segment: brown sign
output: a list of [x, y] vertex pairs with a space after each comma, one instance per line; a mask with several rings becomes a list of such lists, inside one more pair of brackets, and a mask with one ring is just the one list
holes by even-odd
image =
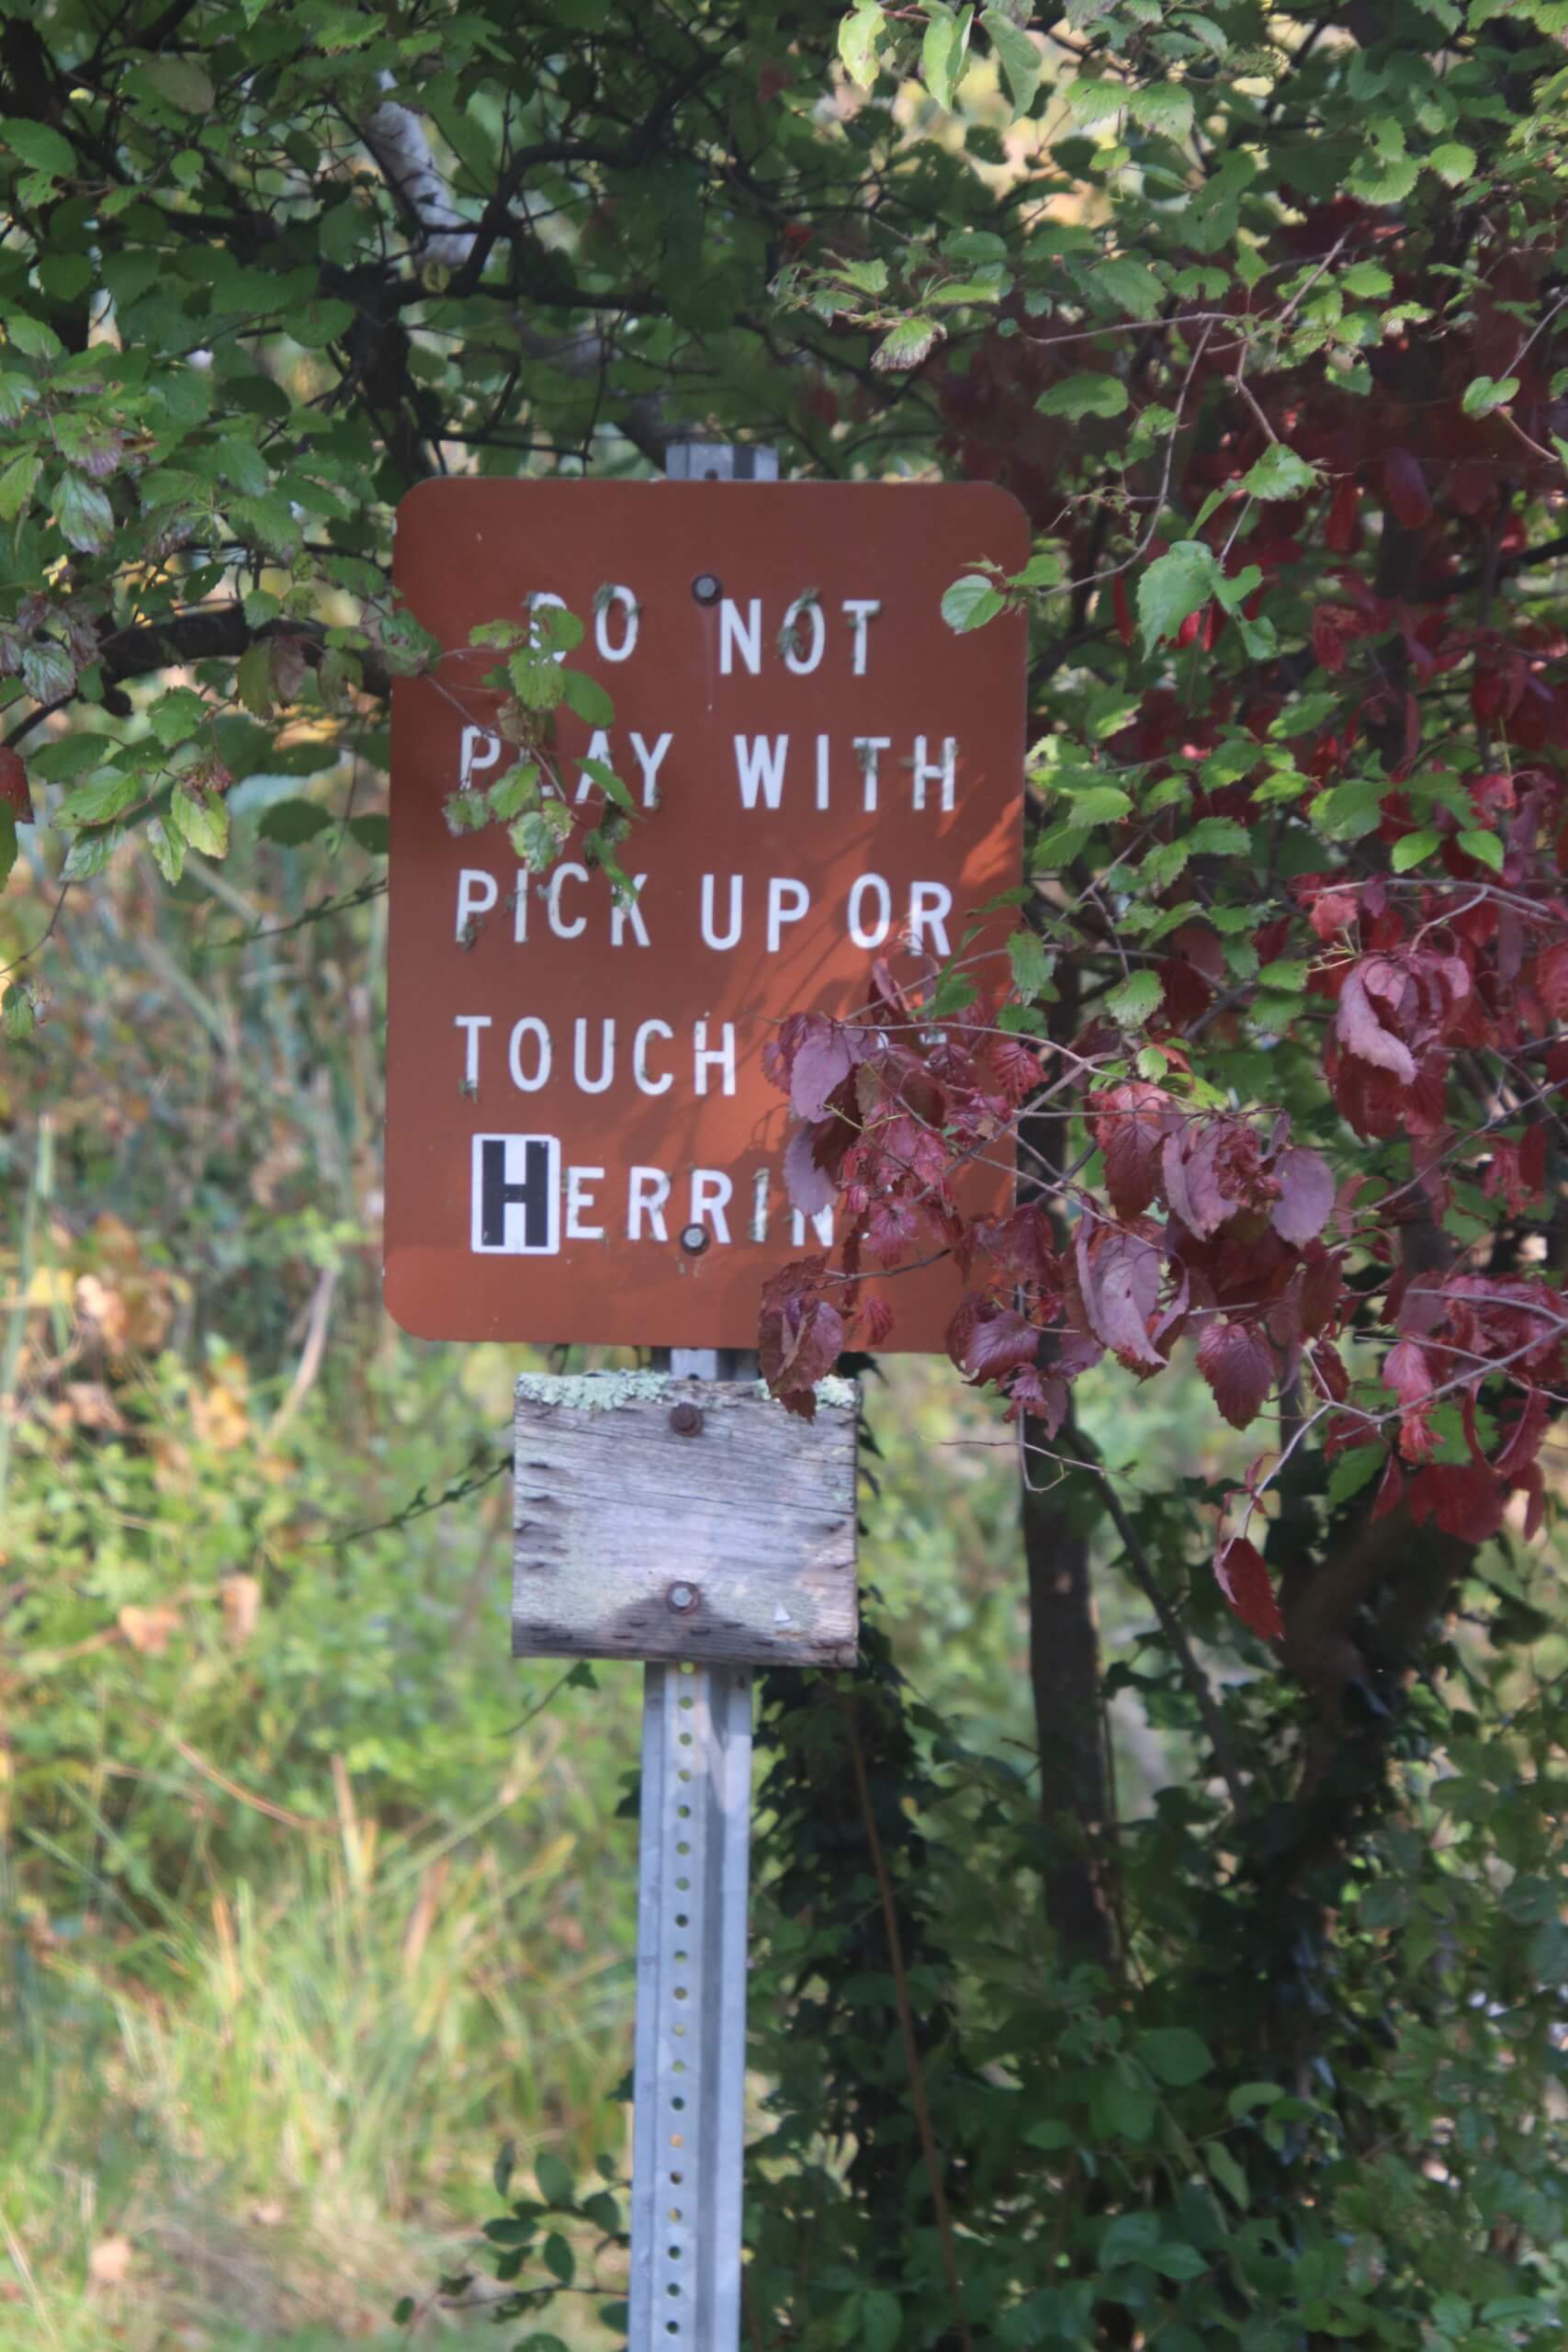
[[[990, 486], [454, 480], [423, 483], [400, 507], [394, 576], [408, 606], [449, 652], [433, 674], [399, 682], [393, 691], [385, 1291], [390, 1313], [412, 1333], [439, 1339], [751, 1346], [766, 1275], [829, 1239], [829, 1224], [792, 1211], [782, 1175], [789, 1109], [761, 1068], [763, 1044], [790, 1012], [852, 1012], [865, 1003], [876, 956], [910, 978], [961, 951], [978, 909], [1019, 879], [1025, 625], [1014, 616], [959, 637], [940, 617], [942, 592], [982, 557], [1021, 568], [1030, 538], [1022, 509]], [[502, 824], [455, 833], [446, 803], [497, 781], [518, 754], [494, 729], [501, 697], [480, 683], [499, 657], [469, 649], [470, 630], [558, 598], [587, 625], [570, 663], [602, 683], [615, 707], [604, 729], [558, 709], [553, 760], [567, 797], [590, 823], [600, 797], [585, 761], [612, 768], [639, 810], [617, 853], [637, 893], [626, 904], [573, 847], [543, 876], [524, 869]], [[892, 1283], [896, 1349], [939, 1349], [959, 1283], [941, 1264]]]

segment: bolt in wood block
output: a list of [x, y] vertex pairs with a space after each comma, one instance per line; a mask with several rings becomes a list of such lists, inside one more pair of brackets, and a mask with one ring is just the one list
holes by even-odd
[[701, 1382], [663, 1374], [610, 1372], [570, 1376], [524, 1375], [516, 1386], [513, 1649], [515, 1656], [619, 1657], [722, 1664], [852, 1666], [857, 1657], [856, 1457], [859, 1394], [853, 1382], [821, 1382], [813, 1422], [786, 1413], [756, 1382]]

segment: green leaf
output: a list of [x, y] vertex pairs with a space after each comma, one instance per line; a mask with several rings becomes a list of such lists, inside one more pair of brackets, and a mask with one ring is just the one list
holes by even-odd
[[[1260, 2108], [1275, 2104], [1288, 2096], [1282, 2086], [1269, 2082], [1255, 2081], [1236, 2086], [1227, 2096], [1226, 2111], [1233, 2117], [1241, 2117]], [[1379, 1462], [1382, 1457], [1378, 1449], [1372, 1449]]]
[[1148, 653], [1161, 640], [1176, 634], [1183, 622], [1211, 598], [1220, 575], [1215, 555], [1204, 541], [1179, 541], [1145, 569], [1138, 582], [1137, 603], [1144, 649]]
[[570, 2210], [573, 2204], [574, 2186], [572, 2172], [560, 2155], [551, 2151], [543, 2151], [535, 2157], [534, 2169], [540, 2193], [552, 2209]]
[[0, 1023], [8, 1041], [15, 1044], [24, 1043], [33, 1035], [37, 1016], [35, 1001], [30, 989], [26, 982], [9, 987], [5, 996], [4, 1012]]
[[1495, 872], [1501, 872], [1505, 862], [1505, 845], [1498, 836], [1489, 831], [1477, 829], [1461, 831], [1458, 837], [1458, 846], [1465, 854]]
[[1472, 176], [1476, 169], [1477, 160], [1474, 150], [1463, 142], [1454, 141], [1442, 144], [1434, 150], [1427, 160], [1430, 167], [1450, 187], [1461, 185]]
[[62, 474], [54, 492], [53, 517], [62, 536], [71, 546], [83, 552], [96, 553], [107, 545], [115, 530], [115, 518], [109, 499], [99, 486], [69, 468]]
[[1202, 2078], [1213, 2070], [1214, 2061], [1209, 2047], [1197, 2033], [1186, 2028], [1156, 2028], [1140, 2034], [1134, 2045], [1137, 2056], [1163, 2083], [1182, 2088]]
[[1133, 803], [1128, 794], [1120, 787], [1102, 784], [1071, 797], [1070, 816], [1075, 824], [1089, 827], [1121, 821], [1132, 813]]
[[[1381, 1471], [1387, 1458], [1385, 1449], [1378, 1442], [1357, 1447], [1339, 1455], [1332, 1466], [1325, 1491], [1326, 1504], [1331, 1510], [1338, 1508], [1367, 1486]], [[1244, 2112], [1234, 2104], [1238, 2093], [1232, 2093], [1231, 2113]], [[1280, 2096], [1273, 2086], [1261, 2086]]]
[[60, 880], [73, 882], [91, 878], [105, 869], [117, 848], [126, 837], [125, 828], [114, 826], [79, 834], [72, 842], [61, 869]]
[[564, 700], [576, 716], [591, 726], [606, 727], [614, 720], [615, 706], [612, 697], [599, 682], [581, 672], [562, 670], [561, 680]]
[[852, 83], [865, 92], [874, 86], [879, 71], [878, 48], [885, 28], [885, 12], [879, 5], [860, 5], [840, 23], [838, 44], [840, 57]]
[[1393, 845], [1390, 854], [1390, 862], [1394, 874], [1404, 874], [1423, 861], [1440, 846], [1440, 836], [1434, 829], [1426, 828], [1403, 837]]
[[1079, 121], [1089, 125], [1110, 119], [1119, 114], [1128, 103], [1129, 94], [1126, 86], [1117, 82], [1079, 74], [1071, 84], [1067, 93], [1068, 104], [1073, 116]]
[[957, 80], [964, 55], [964, 41], [958, 18], [953, 10], [936, 0], [921, 44], [921, 76], [932, 98], [944, 111], [953, 111], [955, 103]]
[[330, 812], [318, 805], [299, 797], [290, 797], [273, 802], [264, 809], [258, 820], [257, 831], [263, 839], [286, 846], [298, 846], [314, 838], [333, 822]]
[[1516, 397], [1520, 388], [1520, 379], [1511, 375], [1500, 380], [1480, 375], [1468, 384], [1461, 398], [1461, 410], [1472, 418], [1486, 416]]
[[1388, 295], [1393, 289], [1393, 277], [1387, 269], [1378, 263], [1360, 261], [1352, 265], [1342, 273], [1338, 282], [1344, 289], [1358, 296], [1371, 299]]
[[378, 811], [350, 818], [347, 828], [349, 837], [367, 854], [375, 856], [386, 856], [389, 847], [389, 821], [386, 816]]
[[1033, 931], [1026, 929], [1012, 933], [1009, 938], [1008, 948], [1013, 982], [1021, 997], [1027, 1001], [1038, 995], [1048, 984], [1051, 975], [1049, 963], [1040, 938]]
[[1186, 837], [1190, 851], [1194, 854], [1245, 854], [1250, 847], [1250, 838], [1246, 827], [1234, 818], [1211, 816], [1199, 820], [1190, 830]]
[[172, 819], [153, 817], [145, 829], [146, 842], [155, 863], [165, 880], [172, 886], [179, 881], [183, 872], [186, 850], [186, 841]]
[[1043, 58], [1030, 36], [998, 8], [987, 8], [980, 19], [995, 50], [1012, 100], [1015, 116], [1026, 115], [1036, 95], [1043, 69]]
[[76, 169], [76, 159], [71, 144], [58, 130], [34, 120], [8, 117], [0, 119], [0, 140], [31, 169], [57, 180], [69, 178]]
[[240, 658], [236, 667], [236, 690], [243, 707], [260, 718], [270, 717], [273, 707], [272, 652], [270, 640], [263, 639], [252, 644]]
[[885, 2289], [870, 2288], [863, 2290], [860, 2299], [860, 2343], [866, 2352], [892, 2352], [898, 2340], [902, 2327], [902, 2307], [898, 2296]]
[[1113, 1020], [1123, 1028], [1140, 1027], [1161, 1004], [1163, 992], [1158, 976], [1151, 970], [1136, 970], [1110, 993], [1105, 1001], [1106, 1009]]
[[1185, 86], [1159, 83], [1136, 90], [1132, 96], [1129, 108], [1134, 119], [1146, 129], [1179, 143], [1190, 134], [1194, 117], [1193, 97]]
[[58, 813], [61, 823], [75, 826], [94, 826], [112, 821], [146, 795], [145, 781], [134, 773], [110, 770], [74, 786], [62, 800]]
[[925, 316], [911, 316], [898, 322], [872, 354], [872, 368], [883, 372], [912, 368], [925, 360], [939, 341], [945, 339], [945, 331], [937, 321]]
[[221, 797], [199, 795], [183, 786], [176, 786], [172, 795], [172, 810], [182, 833], [191, 847], [220, 860], [228, 850], [230, 827], [227, 807]]
[[1165, 292], [1160, 280], [1147, 266], [1126, 256], [1115, 256], [1097, 262], [1089, 281], [1089, 289], [1102, 309], [1124, 312], [1138, 320], [1150, 320], [1156, 315]]
[[18, 852], [18, 838], [16, 814], [7, 801], [0, 800], [0, 888], [4, 887], [15, 865]]
[[1125, 412], [1130, 402], [1126, 386], [1119, 377], [1108, 372], [1080, 372], [1049, 388], [1035, 403], [1042, 413], [1076, 419], [1090, 414], [1112, 419]]
[[950, 628], [957, 633], [966, 633], [982, 626], [1002, 611], [1005, 601], [989, 578], [983, 574], [969, 573], [952, 583], [943, 594], [941, 606], [942, 616]]
[[10, 460], [0, 476], [0, 521], [12, 523], [30, 502], [41, 470], [42, 459], [37, 452], [25, 450]]
[[1245, 2172], [1239, 2162], [1223, 2143], [1214, 2141], [1204, 2149], [1206, 2165], [1211, 2176], [1227, 2194], [1239, 2211], [1246, 2212], [1251, 2204], [1250, 2188]]
[[564, 2285], [571, 2284], [575, 2271], [575, 2259], [570, 2245], [561, 2233], [553, 2232], [546, 2237], [541, 2251], [541, 2257], [546, 2267]]
[[175, 110], [192, 115], [205, 115], [212, 109], [216, 94], [212, 81], [203, 67], [191, 56], [157, 56], [140, 65], [127, 77], [129, 84], [148, 92]]
[[1299, 497], [1313, 488], [1318, 480], [1317, 469], [1282, 442], [1273, 442], [1242, 479], [1242, 487], [1252, 496], [1265, 500], [1280, 500]]
[[582, 773], [604, 791], [609, 799], [630, 814], [637, 815], [641, 812], [629, 788], [607, 763], [596, 759], [585, 758], [581, 763]]
[[172, 749], [194, 736], [212, 715], [210, 707], [202, 695], [188, 688], [179, 688], [159, 697], [148, 712], [149, 724], [159, 741], [165, 749]]

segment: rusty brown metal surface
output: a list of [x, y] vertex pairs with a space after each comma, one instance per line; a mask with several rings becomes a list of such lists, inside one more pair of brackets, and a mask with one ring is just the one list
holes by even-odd
[[[1029, 552], [1023, 510], [990, 486], [460, 481], [421, 484], [399, 509], [395, 578], [404, 600], [450, 652], [434, 675], [397, 682], [393, 694], [385, 1267], [387, 1305], [402, 1327], [424, 1338], [736, 1347], [754, 1344], [761, 1284], [779, 1266], [824, 1244], [789, 1208], [782, 1169], [788, 1106], [762, 1073], [761, 1050], [791, 1011], [854, 1012], [879, 952], [906, 978], [966, 938], [976, 910], [1019, 879], [1024, 713], [1024, 622], [1011, 616], [959, 638], [940, 618], [942, 591], [983, 556], [1017, 570]], [[523, 613], [537, 595], [558, 596], [590, 625], [571, 663], [601, 680], [616, 706], [604, 753], [637, 797], [656, 800], [619, 850], [641, 886], [634, 916], [615, 911], [608, 881], [572, 855], [545, 880], [522, 875], [502, 827], [455, 836], [444, 812], [454, 792], [494, 781], [514, 755], [490, 729], [499, 698], [479, 682], [497, 657], [468, 650], [474, 625]], [[960, 1285], [941, 1264], [884, 1285], [897, 1312], [894, 1349], [938, 1349]], [[570, 794], [594, 730], [561, 710], [556, 752]], [[1013, 922], [1004, 910], [965, 952], [995, 946]], [[1006, 1180], [990, 1170], [974, 1181], [999, 1200]], [[914, 919], [921, 953], [898, 945]]]

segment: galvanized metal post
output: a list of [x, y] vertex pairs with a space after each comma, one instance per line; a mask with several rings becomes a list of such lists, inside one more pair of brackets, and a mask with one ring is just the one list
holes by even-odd
[[[752, 1727], [750, 1669], [650, 1664], [645, 1667], [628, 2341], [631, 2352], [732, 2352], [739, 2340], [748, 1894]], [[708, 1351], [671, 1351], [671, 1371], [679, 1377], [740, 1377], [755, 1370], [755, 1357]]]
[[[752, 1722], [750, 1668], [648, 1664], [645, 1669], [641, 1799], [628, 2352], [735, 2352], [740, 2322], [747, 1945]], [[665, 452], [669, 479], [777, 480], [777, 450], [715, 443], [681, 443]], [[739, 1351], [671, 1350], [669, 1369], [677, 1376], [714, 1379], [755, 1376], [756, 1357]]]

